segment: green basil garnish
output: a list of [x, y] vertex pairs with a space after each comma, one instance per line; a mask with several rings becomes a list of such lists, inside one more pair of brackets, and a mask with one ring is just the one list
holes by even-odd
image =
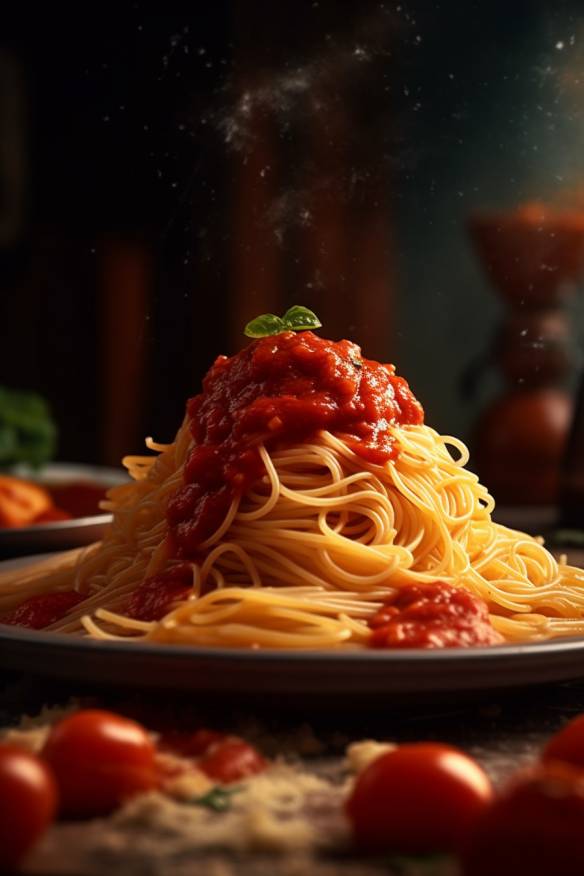
[[286, 330], [287, 327], [280, 317], [268, 313], [259, 316], [247, 324], [244, 330], [245, 335], [252, 338], [260, 338], [275, 335]]
[[228, 811], [231, 806], [231, 797], [235, 794], [239, 792], [242, 788], [223, 788], [219, 786], [215, 786], [202, 796], [189, 801], [192, 804], [205, 807], [217, 812], [221, 812]]
[[295, 305], [286, 311], [282, 319], [286, 327], [294, 331], [307, 330], [316, 328], [320, 328], [322, 324], [314, 312], [303, 306]]
[[272, 336], [285, 331], [299, 331], [320, 328], [322, 324], [314, 312], [302, 306], [294, 305], [286, 311], [283, 317], [279, 317], [271, 313], [260, 315], [246, 325], [244, 331], [245, 335], [254, 339]]

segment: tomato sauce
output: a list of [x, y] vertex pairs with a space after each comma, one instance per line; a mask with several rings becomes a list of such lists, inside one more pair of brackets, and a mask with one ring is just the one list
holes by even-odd
[[203, 381], [203, 392], [190, 400], [187, 409], [195, 445], [186, 464], [184, 482], [168, 504], [169, 540], [172, 553], [178, 557], [195, 558], [200, 544], [213, 533], [223, 520], [234, 496], [242, 493], [265, 472], [257, 447], [262, 442], [268, 449], [307, 440], [320, 430], [327, 430], [342, 438], [352, 450], [367, 461], [381, 465], [396, 456], [396, 447], [389, 429], [394, 425], [423, 423], [423, 410], [403, 378], [396, 376], [394, 366], [363, 359], [359, 346], [346, 340], [334, 342], [307, 332], [285, 332], [255, 341], [233, 357], [219, 356]]
[[78, 518], [102, 513], [98, 505], [106, 496], [107, 488], [90, 482], [82, 481], [76, 482], [48, 485], [47, 488], [57, 509], [63, 516], [56, 519]]
[[70, 609], [82, 601], [86, 597], [75, 591], [63, 591], [53, 593], [41, 594], [31, 597], [16, 608], [0, 617], [0, 623], [21, 626], [33, 629], [41, 629], [62, 619]]
[[503, 641], [502, 637], [495, 631], [490, 622], [487, 603], [464, 589], [437, 581], [432, 583], [407, 585], [400, 589], [393, 600], [377, 612], [369, 622], [373, 630], [369, 644], [375, 648], [437, 648], [460, 647], [497, 644]]
[[132, 618], [144, 621], [158, 621], [170, 611], [174, 603], [186, 599], [192, 590], [193, 576], [191, 565], [181, 564], [163, 573], [146, 578], [138, 588], [132, 593], [125, 613]]
[[55, 506], [54, 506], [36, 517], [33, 522], [36, 524], [58, 522], [72, 519], [72, 515], [68, 512], [61, 509]]

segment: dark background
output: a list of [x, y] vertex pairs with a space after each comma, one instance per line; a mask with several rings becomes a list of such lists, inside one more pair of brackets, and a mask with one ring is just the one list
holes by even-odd
[[[220, 1], [212, 4], [120, 3], [114, 11], [98, 4], [15, 5], [4, 11], [0, 48], [0, 318], [0, 384], [39, 391], [49, 398], [60, 426], [59, 459], [114, 463], [124, 451], [139, 451], [143, 434], [170, 440], [183, 414], [184, 403], [217, 353], [233, 351], [242, 341], [242, 324], [259, 312], [301, 302], [317, 310], [329, 335], [347, 335], [364, 344], [368, 355], [395, 362], [424, 403], [430, 424], [466, 438], [477, 410], [497, 387], [495, 370], [486, 371], [470, 401], [460, 397], [461, 374], [489, 345], [500, 307], [472, 250], [465, 224], [471, 211], [539, 199], [582, 204], [584, 197], [584, 8], [581, 2], [522, 2], [258, 3]], [[575, 336], [580, 336], [582, 320], [577, 306], [572, 315]]]

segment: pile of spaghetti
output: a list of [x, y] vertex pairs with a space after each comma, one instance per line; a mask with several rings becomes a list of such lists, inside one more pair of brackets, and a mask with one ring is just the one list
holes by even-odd
[[466, 466], [468, 455], [462, 442], [440, 435], [423, 423], [423, 410], [394, 368], [364, 359], [358, 346], [348, 341], [331, 342], [308, 331], [286, 331], [254, 341], [234, 357], [219, 357], [204, 379], [202, 393], [188, 402], [186, 415], [172, 445], [146, 444], [153, 454], [124, 460], [134, 480], [111, 490], [104, 506], [114, 514], [111, 529], [103, 542], [0, 577], [0, 621], [99, 638], [125, 638], [197, 645], [298, 648], [482, 645], [584, 634], [584, 571], [557, 562], [540, 541], [492, 522], [493, 499]]

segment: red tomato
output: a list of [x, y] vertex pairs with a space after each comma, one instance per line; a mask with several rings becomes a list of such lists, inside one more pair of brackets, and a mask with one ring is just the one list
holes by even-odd
[[218, 743], [223, 742], [226, 738], [225, 734], [220, 732], [206, 729], [200, 729], [191, 733], [178, 731], [169, 731], [161, 734], [158, 745], [161, 750], [169, 751], [188, 758], [197, 758], [205, 755], [210, 748]]
[[584, 844], [582, 840], [584, 821], [584, 773], [567, 764], [556, 762], [539, 766], [515, 779], [478, 821], [468, 840], [462, 856], [464, 876], [562, 876], [578, 876], [584, 872]]
[[78, 818], [106, 814], [134, 795], [158, 787], [159, 779], [155, 762], [155, 748], [144, 728], [135, 722], [112, 713], [100, 710], [83, 710], [65, 718], [52, 728], [42, 753], [55, 772], [59, 788], [62, 814]]
[[460, 750], [443, 744], [427, 742], [407, 744], [380, 756], [367, 766], [359, 776], [346, 806], [357, 844], [370, 851], [412, 854], [455, 850], [469, 828], [492, 799], [492, 786], [487, 776], [478, 764]]
[[211, 778], [225, 784], [231, 783], [260, 772], [266, 768], [267, 764], [263, 757], [250, 745], [243, 740], [236, 737], [227, 737], [225, 741], [212, 745], [199, 763], [199, 768]]
[[5, 872], [15, 867], [35, 842], [45, 831], [54, 819], [57, 806], [57, 787], [53, 776], [48, 767], [32, 754], [9, 745], [0, 745], [0, 871]]
[[561, 760], [584, 768], [584, 715], [580, 715], [571, 721], [550, 739], [543, 751], [542, 756], [542, 761]]

